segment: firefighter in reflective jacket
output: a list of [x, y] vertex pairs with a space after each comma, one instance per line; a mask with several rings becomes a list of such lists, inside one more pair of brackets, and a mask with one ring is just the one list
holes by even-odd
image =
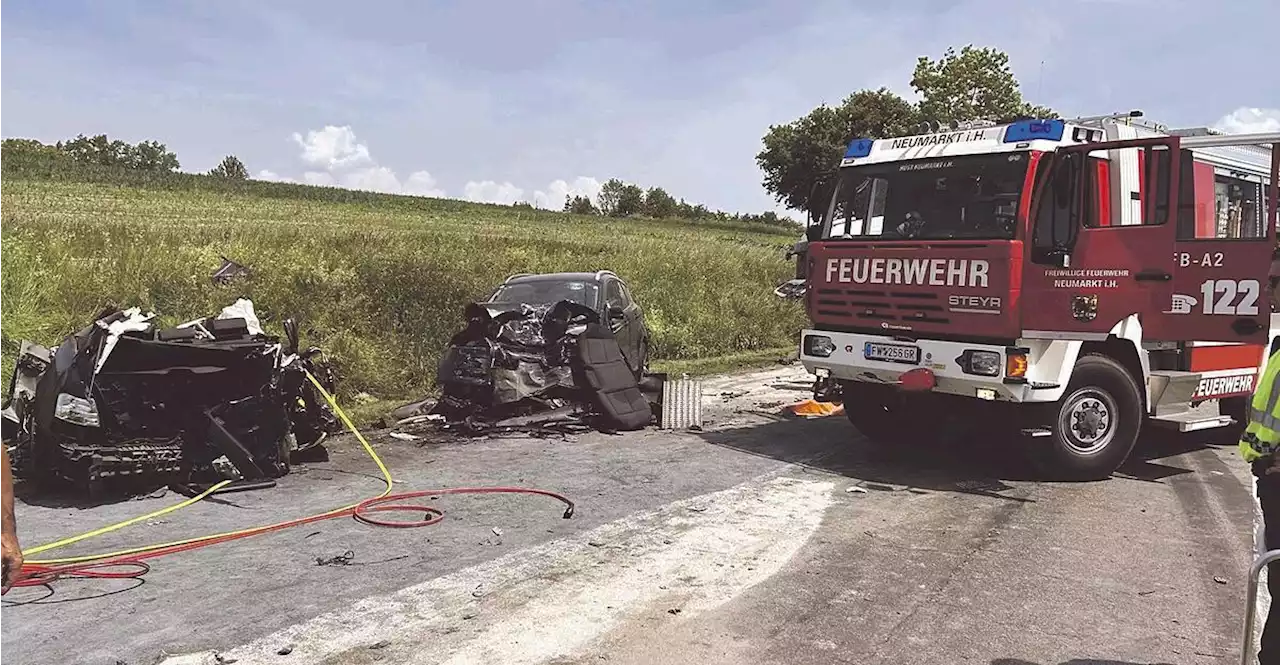
[[[1242, 457], [1252, 465], [1252, 471], [1257, 479], [1257, 492], [1263, 515], [1266, 550], [1280, 549], [1280, 453], [1280, 398], [1280, 351], [1273, 351], [1266, 364], [1247, 410], [1247, 426], [1238, 444]], [[1280, 610], [1275, 609], [1280, 600], [1280, 563], [1273, 563], [1268, 568], [1268, 590], [1273, 601], [1263, 630], [1258, 658], [1261, 665], [1280, 665]], [[1279, 262], [1273, 260], [1270, 281], [1273, 310], [1280, 309], [1280, 295], [1276, 287], [1280, 277]]]

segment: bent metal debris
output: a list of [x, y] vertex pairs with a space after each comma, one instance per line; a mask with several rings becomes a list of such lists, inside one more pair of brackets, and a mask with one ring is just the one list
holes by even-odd
[[337, 429], [338, 421], [307, 379], [308, 370], [332, 391], [333, 376], [318, 360], [319, 348], [300, 349], [296, 322], [285, 320], [286, 341], [264, 333], [249, 299], [240, 299], [217, 314], [168, 329], [156, 329], [154, 315], [137, 309], [101, 311], [90, 325], [69, 336], [53, 351], [23, 340], [3, 412], [4, 436], [17, 475], [24, 478], [70, 484], [93, 493], [109, 483], [123, 482], [134, 488], [216, 482], [229, 479], [249, 485], [266, 483], [289, 472], [290, 457], [321, 450], [323, 438]]

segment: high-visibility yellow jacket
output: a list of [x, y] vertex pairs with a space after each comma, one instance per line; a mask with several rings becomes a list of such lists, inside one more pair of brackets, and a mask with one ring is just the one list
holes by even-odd
[[1251, 462], [1280, 450], [1280, 350], [1270, 356], [1252, 397], [1248, 417], [1248, 424], [1238, 444], [1240, 452], [1245, 461]]

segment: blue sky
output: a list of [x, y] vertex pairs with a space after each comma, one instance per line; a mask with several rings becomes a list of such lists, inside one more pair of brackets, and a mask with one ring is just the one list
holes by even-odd
[[116, 0], [11, 0], [4, 3], [2, 52], [3, 134], [51, 141], [96, 132], [127, 140], [158, 139], [177, 152], [184, 170], [207, 171], [229, 152], [239, 156], [255, 176], [492, 201], [526, 200], [559, 207], [566, 193], [593, 193], [609, 177], [668, 188], [673, 195], [731, 211], [776, 209], [754, 161], [764, 131], [860, 88], [886, 86], [912, 98], [908, 83], [917, 55], [939, 56], [948, 45], [985, 44], [1007, 51], [1028, 99], [1073, 115], [1142, 108], [1150, 119], [1177, 126], [1216, 125], [1235, 131], [1280, 129], [1280, 80], [1274, 71], [1280, 4], [1272, 0], [1035, 0], [853, 2], [707, 1], [590, 2], [566, 0], [437, 1], [221, 0], [217, 2]]

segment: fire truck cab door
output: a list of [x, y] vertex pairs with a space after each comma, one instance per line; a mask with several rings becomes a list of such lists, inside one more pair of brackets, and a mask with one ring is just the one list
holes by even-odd
[[[1178, 137], [1159, 137], [1064, 146], [1040, 158], [1032, 195], [1029, 246], [1023, 284], [1023, 326], [1025, 334], [1084, 339], [1100, 339], [1135, 314], [1142, 324], [1144, 338], [1150, 339], [1150, 328], [1160, 329], [1173, 294], [1175, 263], [1173, 251], [1175, 228], [1167, 219], [1178, 177], [1177, 168], [1157, 171], [1144, 166], [1165, 162], [1150, 156], [1178, 151]], [[1117, 192], [1114, 184], [1118, 181], [1133, 192]], [[1129, 169], [1122, 180], [1113, 175], [1121, 168]]]
[[1173, 247], [1174, 265], [1171, 300], [1161, 311], [1158, 327], [1144, 325], [1144, 335], [1149, 339], [1186, 341], [1190, 340], [1266, 344], [1272, 316], [1267, 278], [1275, 241], [1275, 223], [1265, 223], [1271, 212], [1264, 209], [1265, 178], [1234, 172], [1197, 159], [1189, 149], [1181, 151], [1181, 185], [1176, 242]]

